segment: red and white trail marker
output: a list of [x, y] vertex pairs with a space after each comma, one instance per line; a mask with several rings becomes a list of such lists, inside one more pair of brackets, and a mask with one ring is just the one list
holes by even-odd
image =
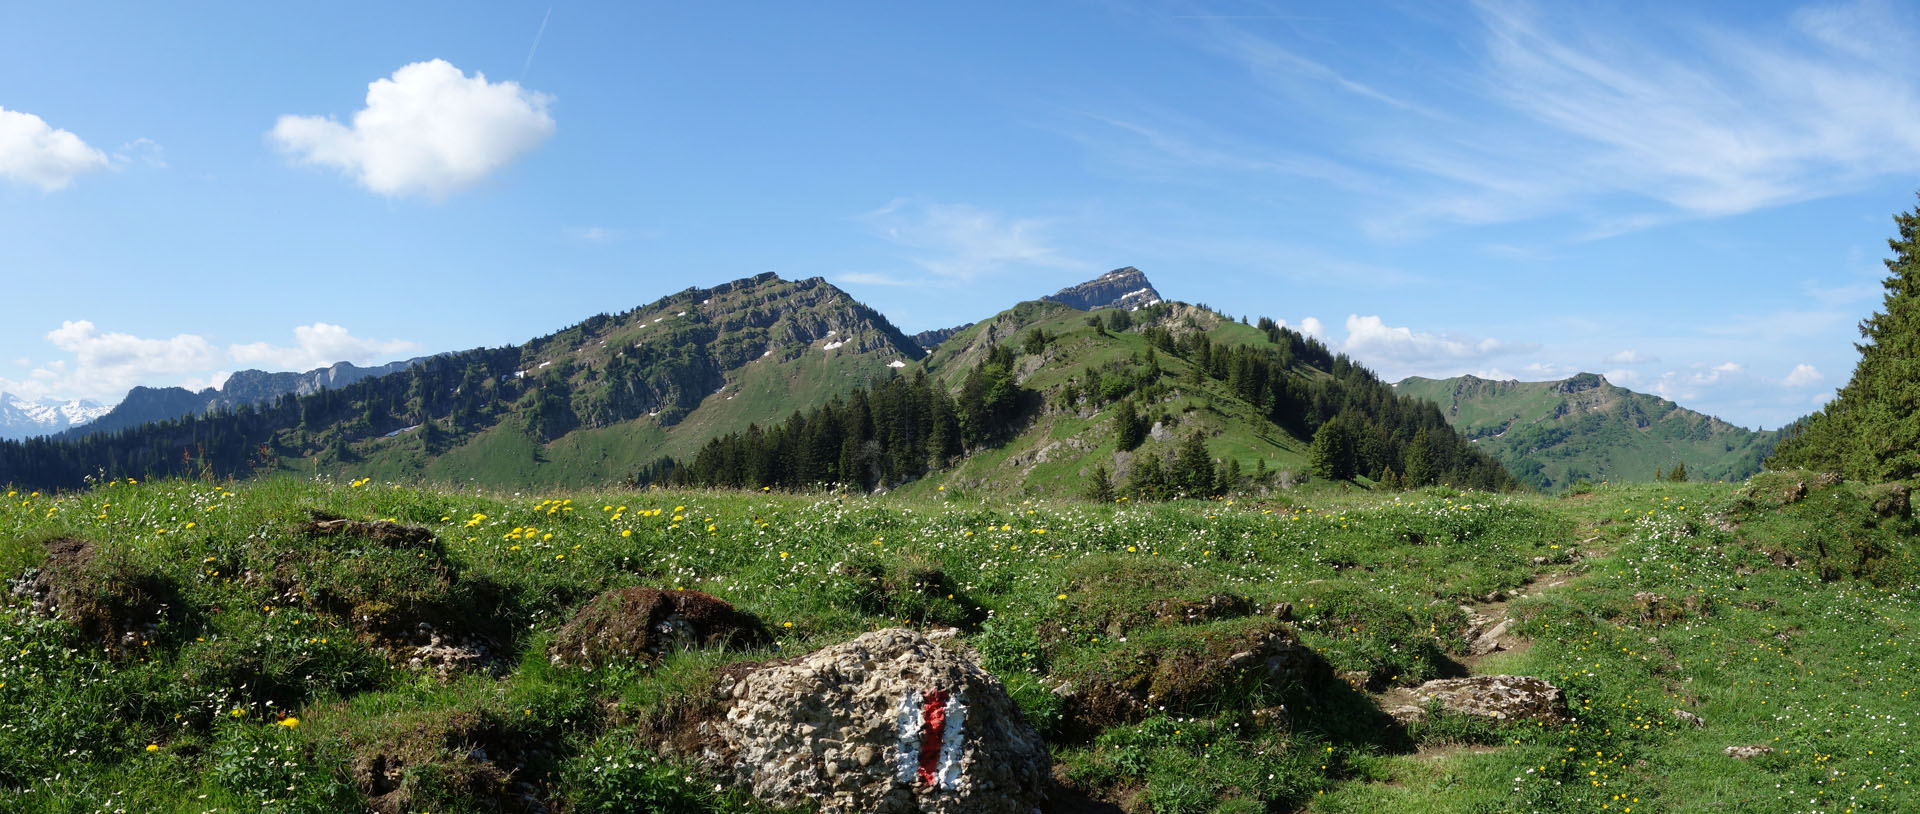
[[897, 777], [903, 783], [947, 790], [957, 789], [960, 784], [960, 760], [963, 746], [966, 705], [960, 697], [938, 688], [925, 691], [911, 691], [901, 700], [897, 715], [899, 735], [896, 744]]

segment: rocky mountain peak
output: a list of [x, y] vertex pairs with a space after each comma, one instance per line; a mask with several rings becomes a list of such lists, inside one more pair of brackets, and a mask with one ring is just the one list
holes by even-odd
[[1105, 308], [1121, 308], [1132, 310], [1162, 302], [1162, 297], [1139, 269], [1129, 266], [1108, 272], [1095, 279], [1064, 289], [1042, 299], [1046, 301], [1061, 303], [1080, 310], [1093, 310]]

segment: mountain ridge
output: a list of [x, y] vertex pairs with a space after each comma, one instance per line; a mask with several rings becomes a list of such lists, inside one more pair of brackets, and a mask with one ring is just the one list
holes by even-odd
[[237, 371], [218, 387], [193, 391], [183, 387], [151, 387], [135, 385], [121, 401], [92, 421], [65, 429], [57, 437], [70, 438], [125, 429], [143, 424], [177, 418], [195, 412], [202, 413], [235, 408], [242, 404], [258, 405], [283, 395], [307, 395], [329, 387], [342, 387], [362, 379], [386, 375], [403, 370], [428, 358], [423, 356], [372, 367], [360, 367], [346, 361], [302, 372], [271, 372], [255, 369]]
[[1749, 430], [1654, 395], [1640, 393], [1615, 385], [1597, 373], [1580, 373], [1563, 379], [1539, 381], [1493, 380], [1468, 375], [1440, 379], [1408, 377], [1394, 384], [1395, 391], [1434, 402], [1455, 429], [1502, 461], [1517, 477], [1538, 488], [1558, 491], [1580, 480], [1649, 480], [1681, 463], [1693, 479], [1739, 480], [1759, 471], [1779, 432]]
[[57, 434], [70, 428], [83, 426], [109, 413], [114, 408], [89, 399], [42, 399], [30, 400], [0, 391], [0, 439], [18, 440], [31, 437]]

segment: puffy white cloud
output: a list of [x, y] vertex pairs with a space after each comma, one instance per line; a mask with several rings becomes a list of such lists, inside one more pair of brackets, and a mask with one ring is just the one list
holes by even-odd
[[400, 340], [377, 340], [355, 337], [345, 327], [322, 322], [294, 328], [295, 342], [294, 346], [275, 346], [265, 342], [232, 345], [227, 349], [233, 361], [242, 365], [262, 366], [271, 370], [306, 370], [330, 365], [343, 361], [365, 364], [377, 358], [420, 351], [421, 347], [418, 343]]
[[232, 346], [222, 349], [201, 335], [181, 334], [165, 339], [140, 337], [122, 332], [102, 332], [89, 320], [66, 321], [45, 335], [47, 340], [67, 357], [48, 361], [30, 369], [24, 379], [0, 378], [0, 391], [28, 398], [88, 398], [109, 402], [118, 401], [132, 386], [180, 386], [195, 390], [222, 385], [235, 365], [302, 371], [343, 361], [364, 364], [386, 357], [415, 353], [422, 347], [411, 341], [358, 339], [342, 326], [320, 323], [294, 328], [295, 345], [281, 348], [264, 342]]
[[1660, 360], [1658, 358], [1632, 349], [1625, 349], [1606, 357], [1606, 361], [1613, 364], [1638, 364], [1656, 362]]
[[522, 88], [516, 81], [490, 82], [478, 71], [471, 78], [446, 61], [437, 59], [403, 66], [390, 77], [369, 83], [365, 108], [355, 113], [350, 127], [329, 117], [285, 115], [278, 119], [269, 137], [297, 161], [340, 169], [369, 190], [388, 196], [424, 195], [438, 200], [477, 182], [544, 142], [556, 129], [548, 110], [550, 96]]
[[40, 116], [0, 107], [0, 177], [17, 183], [34, 186], [50, 192], [64, 188], [79, 174], [108, 167], [110, 162], [106, 154], [88, 145], [72, 132], [51, 127]]
[[1371, 362], [1406, 364], [1481, 359], [1531, 348], [1491, 339], [1474, 339], [1443, 334], [1416, 332], [1408, 328], [1387, 325], [1379, 316], [1350, 315], [1346, 321], [1347, 337], [1341, 348], [1350, 355]]
[[1813, 384], [1821, 381], [1825, 378], [1813, 365], [1803, 363], [1796, 365], [1793, 369], [1781, 382], [1785, 385], [1791, 387], [1798, 387]]
[[44, 338], [70, 358], [52, 360], [31, 369], [25, 381], [0, 379], [0, 389], [29, 399], [48, 397], [118, 400], [132, 385], [166, 380], [212, 367], [225, 358], [223, 352], [199, 335], [181, 334], [168, 339], [143, 338], [120, 332], [101, 332], [91, 321], [63, 321], [60, 327], [48, 332]]
[[1317, 318], [1309, 316], [1303, 319], [1296, 325], [1291, 324], [1285, 319], [1278, 320], [1277, 324], [1281, 327], [1290, 328], [1304, 335], [1318, 339], [1324, 342], [1328, 340], [1327, 331], [1323, 322]]

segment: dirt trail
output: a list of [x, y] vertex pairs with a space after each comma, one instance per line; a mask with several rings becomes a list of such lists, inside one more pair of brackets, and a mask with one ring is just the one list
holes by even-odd
[[[1493, 592], [1459, 606], [1468, 616], [1467, 651], [1455, 657], [1462, 670], [1449, 678], [1484, 675], [1483, 664], [1497, 653], [1523, 653], [1533, 645], [1533, 640], [1512, 634], [1508, 630], [1519, 621], [1508, 614], [1509, 606], [1516, 600], [1537, 597], [1566, 587], [1588, 570], [1591, 562], [1606, 557], [1612, 550], [1593, 547], [1604, 537], [1597, 528], [1583, 528], [1577, 536], [1581, 538], [1567, 549], [1566, 562], [1556, 564], [1544, 562], [1536, 563], [1541, 569], [1510, 590]], [[1393, 687], [1373, 695], [1380, 709], [1422, 705], [1413, 688]], [[1437, 758], [1460, 751], [1458, 746], [1437, 746], [1421, 749], [1417, 754], [1422, 757]]]

